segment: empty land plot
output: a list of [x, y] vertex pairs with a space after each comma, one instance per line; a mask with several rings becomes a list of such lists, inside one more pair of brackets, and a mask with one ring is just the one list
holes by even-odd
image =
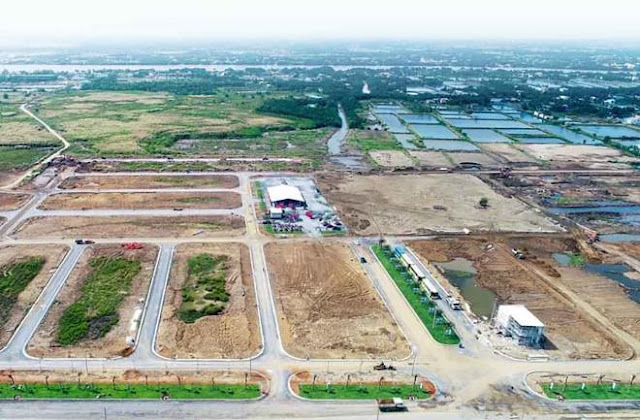
[[483, 153], [478, 153], [472, 152], [468, 153], [462, 152], [458, 153], [452, 152], [447, 152], [448, 156], [452, 159], [455, 164], [458, 165], [462, 163], [474, 163], [486, 166], [492, 166], [497, 164], [497, 161], [489, 156]]
[[59, 188], [64, 189], [85, 189], [89, 190], [112, 189], [167, 189], [178, 188], [183, 189], [187, 188], [202, 189], [230, 189], [239, 187], [239, 179], [234, 175], [210, 175], [194, 176], [172, 175], [109, 175], [101, 176], [90, 175], [86, 176], [77, 176], [71, 177], [65, 180], [60, 184]]
[[610, 160], [617, 160], [622, 157], [621, 152], [615, 149], [601, 146], [581, 145], [545, 144], [524, 144], [516, 146], [541, 160], [556, 161], [572, 161], [594, 163]]
[[240, 195], [234, 192], [200, 192], [196, 193], [178, 192], [157, 193], [153, 192], [131, 193], [110, 192], [108, 193], [65, 193], [50, 195], [38, 208], [44, 210], [75, 210], [98, 209], [170, 209], [174, 208], [197, 209], [234, 209], [240, 207], [242, 203]]
[[416, 159], [417, 159], [420, 166], [435, 167], [451, 167], [453, 166], [451, 162], [444, 153], [440, 152], [422, 151], [410, 151], [409, 153]]
[[[157, 349], [161, 355], [171, 358], [245, 358], [253, 356], [259, 351], [261, 340], [254, 284], [252, 276], [250, 256], [247, 246], [236, 244], [189, 244], [178, 247], [175, 255], [169, 284], [166, 293], [157, 340]], [[197, 276], [196, 270], [203, 265], [199, 260], [204, 258], [220, 264], [219, 271], [204, 273], [211, 278], [218, 276], [224, 283], [228, 300], [221, 305], [224, 309], [220, 313], [210, 315], [198, 314], [196, 320], [189, 316], [189, 305], [207, 306], [209, 299], [198, 290], [202, 278]], [[206, 293], [216, 293], [203, 284]]]
[[0, 348], [5, 347], [13, 333], [38, 297], [68, 250], [65, 246], [54, 245], [20, 246], [5, 246], [0, 248], [0, 286], [2, 290], [2, 298], [0, 302]]
[[400, 168], [413, 167], [414, 163], [410, 157], [406, 155], [405, 151], [395, 150], [386, 150], [382, 151], [370, 151], [369, 154], [375, 163], [382, 167], [389, 168]]
[[0, 211], [9, 211], [18, 209], [25, 205], [29, 200], [32, 196], [30, 194], [18, 193], [4, 193], [0, 192]]
[[516, 148], [512, 145], [503, 143], [492, 143], [490, 144], [485, 144], [481, 145], [482, 149], [488, 152], [496, 155], [510, 163], [535, 163], [538, 161], [533, 157]]
[[268, 244], [265, 249], [275, 298], [280, 330], [285, 348], [293, 355], [300, 357], [320, 358], [405, 357], [410, 353], [407, 342], [375, 291], [371, 283], [348, 247], [342, 244], [323, 244], [315, 242], [290, 244]]
[[402, 150], [402, 146], [395, 138], [393, 134], [385, 131], [363, 130], [352, 130], [349, 131], [347, 138], [347, 146], [353, 146], [363, 152], [368, 152], [374, 150]]
[[244, 218], [236, 216], [114, 216], [77, 217], [51, 216], [53, 217], [35, 217], [26, 219], [12, 234], [21, 239], [38, 238], [72, 239], [80, 237], [103, 238], [183, 238], [192, 237], [205, 238], [225, 236], [238, 236], [244, 233], [245, 229]]
[[65, 283], [52, 306], [30, 342], [27, 349], [30, 354], [37, 357], [113, 357], [127, 354], [127, 338], [130, 334], [130, 326], [137, 310], [142, 310], [148, 291], [158, 250], [153, 246], [146, 245], [142, 250], [126, 250], [119, 245], [96, 245], [87, 249]]
[[[524, 232], [557, 231], [557, 227], [550, 221], [537, 213], [518, 200], [501, 196], [479, 179], [471, 175], [455, 174], [432, 174], [434, 175], [370, 176], [360, 176], [342, 177], [335, 175], [324, 175], [318, 176], [320, 187], [329, 201], [336, 205], [338, 211], [351, 229], [361, 235], [393, 234], [404, 235], [427, 234], [435, 232], [459, 232], [466, 228], [472, 231], [509, 231]], [[483, 196], [488, 199], [489, 207], [485, 209], [481, 208], [478, 203]]]
[[[604, 329], [595, 323], [588, 314], [582, 312], [572, 302], [556, 291], [541, 277], [528, 268], [530, 258], [522, 262], [516, 261], [510, 253], [511, 246], [519, 245], [528, 250], [539, 248], [551, 251], [555, 249], [566, 249], [562, 240], [558, 241], [540, 236], [512, 240], [493, 237], [443, 238], [438, 240], [418, 241], [410, 241], [409, 246], [428, 262], [441, 263], [450, 261], [456, 258], [464, 258], [470, 260], [477, 271], [476, 282], [479, 286], [489, 289], [496, 295], [499, 304], [523, 304], [537, 316], [546, 326], [545, 335], [547, 339], [546, 348], [554, 357], [575, 359], [586, 358], [614, 358], [627, 356], [630, 349]], [[549, 261], [534, 261], [546, 270], [554, 269]], [[490, 242], [495, 247], [488, 251], [486, 247]], [[529, 256], [535, 259], [535, 254], [531, 250]]]

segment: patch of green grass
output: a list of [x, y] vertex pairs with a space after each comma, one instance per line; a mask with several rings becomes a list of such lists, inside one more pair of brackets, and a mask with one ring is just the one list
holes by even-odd
[[356, 147], [361, 151], [366, 153], [373, 150], [404, 150], [400, 143], [396, 141], [395, 137], [391, 133], [385, 132], [362, 130], [351, 130], [348, 137], [348, 142]]
[[213, 385], [195, 384], [173, 385], [168, 384], [156, 385], [133, 384], [129, 385], [118, 384], [114, 385], [108, 384], [67, 384], [19, 384], [15, 385], [5, 384], [0, 384], [0, 399], [14, 399], [17, 395], [26, 400], [33, 399], [48, 399], [52, 400], [65, 399], [135, 399], [158, 400], [165, 395], [172, 399], [190, 399], [213, 400], [229, 399], [238, 400], [257, 399], [260, 395], [260, 387], [256, 384], [229, 384]]
[[597, 384], [591, 383], [586, 384], [584, 391], [581, 383], [570, 383], [565, 387], [563, 383], [556, 383], [553, 390], [550, 387], [550, 383], [542, 385], [545, 395], [551, 398], [555, 398], [561, 396], [568, 400], [640, 400], [640, 385], [631, 385], [627, 383], [618, 383], [615, 390], [612, 389], [612, 383], [607, 383]]
[[586, 260], [584, 256], [579, 253], [568, 253], [569, 259], [570, 257], [569, 264], [572, 267], [581, 267], [585, 265], [586, 264]]
[[42, 257], [29, 257], [29, 258], [10, 264], [0, 267], [0, 324], [4, 324], [7, 320], [14, 305], [17, 300], [19, 295], [40, 272], [45, 264], [45, 259]]
[[84, 339], [97, 339], [107, 334], [119, 321], [117, 311], [124, 298], [129, 292], [133, 278], [141, 271], [141, 263], [137, 260], [130, 260], [123, 258], [98, 257], [93, 259], [90, 264], [92, 270], [82, 287], [80, 298], [65, 310], [60, 319], [57, 332], [57, 342], [64, 346], [72, 345]]
[[405, 384], [383, 384], [381, 387], [376, 384], [352, 384], [348, 387], [344, 384], [329, 385], [321, 384], [302, 384], [299, 386], [300, 396], [310, 399], [361, 400], [369, 400], [389, 398], [402, 398], [406, 399], [410, 396], [415, 396], [416, 399], [426, 399], [432, 397], [429, 393], [417, 386]]
[[[426, 298], [424, 291], [416, 285], [411, 276], [393, 255], [391, 248], [387, 246], [374, 245], [372, 249], [375, 254], [403, 294], [408, 302], [435, 340], [443, 344], [449, 344], [453, 345], [458, 344], [460, 340], [454, 329], [442, 315], [437, 313], [435, 304]], [[420, 292], [415, 292], [416, 288]]]
[[182, 303], [178, 313], [180, 320], [186, 323], [192, 323], [205, 316], [216, 315], [224, 310], [229, 300], [229, 295], [226, 289], [226, 280], [228, 273], [228, 261], [229, 257], [225, 255], [215, 256], [203, 253], [188, 259], [188, 277], [182, 289]]
[[50, 146], [36, 147], [26, 147], [0, 146], [0, 172], [18, 170], [25, 170], [37, 163], [42, 159], [55, 151], [55, 147]]

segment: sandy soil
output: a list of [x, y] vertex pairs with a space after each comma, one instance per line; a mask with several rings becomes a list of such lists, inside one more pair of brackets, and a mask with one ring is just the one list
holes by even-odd
[[417, 159], [420, 166], [435, 167], [446, 167], [448, 168], [454, 166], [444, 153], [435, 151], [409, 151], [410, 155]]
[[[189, 244], [178, 247], [176, 252], [170, 280], [166, 293], [161, 322], [157, 339], [157, 350], [161, 355], [171, 358], [206, 358], [210, 359], [231, 358], [246, 358], [257, 354], [262, 343], [249, 252], [246, 246], [238, 244]], [[227, 281], [227, 289], [230, 295], [228, 306], [221, 315], [203, 317], [191, 325], [178, 320], [177, 312], [182, 302], [181, 289], [187, 278], [187, 259], [201, 253], [208, 253], [214, 255], [228, 255], [231, 259], [229, 274]]]
[[[125, 354], [127, 337], [131, 320], [137, 307], [142, 307], [140, 301], [146, 300], [158, 251], [157, 247], [148, 245], [140, 250], [126, 250], [118, 245], [94, 245], [86, 250], [73, 270], [49, 311], [28, 345], [27, 350], [32, 356], [41, 357], [113, 357]], [[118, 309], [119, 323], [115, 326], [102, 338], [95, 340], [83, 340], [72, 346], [62, 347], [56, 343], [57, 325], [65, 309], [75, 302], [81, 295], [81, 289], [85, 281], [92, 271], [90, 265], [91, 260], [101, 256], [118, 257], [141, 261], [141, 270], [132, 282], [130, 291]]]
[[489, 156], [483, 153], [477, 152], [450, 152], [446, 154], [450, 157], [456, 165], [465, 162], [471, 162], [480, 164], [486, 166], [495, 166], [498, 162]]
[[75, 210], [98, 209], [172, 209], [176, 208], [195, 209], [233, 209], [241, 207], [242, 203], [241, 196], [234, 192], [188, 193], [170, 192], [172, 193], [66, 193], [50, 195], [38, 208], [44, 210]]
[[414, 163], [410, 157], [408, 157], [404, 151], [394, 150], [390, 150], [386, 151], [370, 151], [369, 154], [374, 161], [379, 165], [383, 167], [390, 168], [400, 168], [413, 167]]
[[224, 236], [239, 236], [245, 232], [245, 226], [243, 218], [236, 216], [145, 216], [133, 217], [127, 216], [67, 217], [35, 217], [27, 219], [14, 231], [13, 235], [21, 239], [38, 238], [72, 239], [80, 237], [103, 238], [174, 238], [197, 237], [204, 238]]
[[9, 211], [19, 209], [30, 200], [32, 196], [30, 194], [18, 193], [0, 193], [0, 211]]
[[155, 189], [178, 188], [217, 188], [226, 189], [237, 188], [239, 185], [239, 179], [234, 175], [211, 175], [195, 176], [173, 175], [112, 175], [102, 176], [90, 175], [88, 176], [79, 176], [71, 177], [65, 180], [60, 184], [59, 188], [64, 189], [137, 189]]
[[598, 146], [582, 145], [550, 144], [522, 144], [517, 147], [542, 160], [555, 161], [599, 162], [610, 160], [616, 160], [622, 156], [620, 151], [611, 148]]
[[[333, 175], [318, 175], [318, 182], [323, 192], [330, 202], [336, 206], [339, 212], [350, 228], [359, 235], [394, 234], [402, 235], [425, 234], [436, 232], [459, 232], [466, 228], [472, 231], [516, 231], [521, 232], [556, 231], [557, 229], [552, 223], [516, 199], [509, 199], [494, 192], [490, 187], [475, 176], [460, 174], [409, 175], [397, 176], [359, 176], [341, 177]], [[489, 208], [481, 209], [478, 204], [482, 197], [488, 198]]]
[[34, 278], [20, 295], [11, 310], [8, 319], [2, 326], [0, 333], [0, 348], [3, 348], [8, 342], [11, 336], [26, 314], [36, 300], [67, 252], [69, 247], [54, 245], [40, 245], [36, 247], [23, 245], [5, 246], [0, 248], [0, 267], [16, 262], [24, 258], [32, 257], [36, 256], [45, 258], [45, 263], [39, 274]]
[[481, 145], [482, 149], [489, 152], [499, 156], [504, 159], [508, 162], [515, 163], [536, 163], [537, 161], [532, 157], [517, 149], [509, 144], [501, 143], [492, 143], [490, 144], [485, 144]]
[[405, 358], [411, 353], [408, 344], [349, 248], [341, 244], [323, 244], [316, 242], [290, 244], [268, 244], [265, 248], [278, 315], [280, 330], [285, 348], [293, 355], [305, 358], [359, 358], [368, 357]]
[[[552, 253], [576, 250], [574, 241], [567, 237], [541, 236], [511, 237], [490, 235], [485, 237], [449, 238], [426, 241], [410, 241], [409, 246], [428, 262], [446, 262], [458, 257], [471, 260], [477, 272], [476, 282], [481, 286], [492, 290], [496, 295], [500, 304], [523, 304], [537, 316], [546, 326], [547, 350], [552, 357], [574, 359], [613, 358], [629, 356], [629, 348], [593, 321], [591, 317], [575, 307], [568, 299], [549, 284], [547, 280], [528, 268], [528, 264], [532, 264], [549, 277], [558, 279], [560, 275], [557, 267], [550, 258]], [[519, 261], [512, 257], [510, 251], [513, 247], [524, 250], [527, 256], [527, 260]], [[492, 244], [495, 248], [491, 250], [486, 249], [487, 244]]]

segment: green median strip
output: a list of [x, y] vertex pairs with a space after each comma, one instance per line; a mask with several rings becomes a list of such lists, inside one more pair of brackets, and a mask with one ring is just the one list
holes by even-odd
[[418, 399], [426, 399], [431, 397], [430, 393], [421, 388], [419, 384], [415, 386], [407, 384], [398, 385], [384, 384], [380, 386], [377, 384], [354, 384], [347, 386], [344, 384], [333, 385], [317, 384], [299, 384], [299, 395], [305, 398], [323, 400], [342, 400], [369, 400], [391, 398], [400, 398], [407, 399], [411, 397]]
[[406, 269], [393, 254], [393, 252], [389, 246], [374, 245], [372, 249], [390, 276], [394, 281], [424, 325], [435, 340], [443, 344], [449, 344], [454, 345], [458, 344], [460, 340], [453, 328], [442, 314], [438, 312], [437, 306], [432, 301], [427, 298], [423, 289], [418, 286]]
[[228, 384], [212, 385], [198, 384], [168, 385], [122, 384], [56, 384], [52, 383], [48, 385], [39, 383], [37, 384], [0, 384], [0, 399], [48, 399], [52, 400], [63, 399], [131, 399], [158, 400], [164, 398], [182, 400], [194, 399], [211, 400], [222, 400], [226, 399], [241, 400], [255, 399], [261, 396], [260, 387], [256, 384]]
[[563, 383], [555, 383], [552, 389], [550, 382], [541, 386], [546, 396], [550, 398], [559, 398], [567, 400], [640, 400], [640, 385], [624, 383], [616, 383], [615, 387], [610, 383], [594, 384], [596, 383], [585, 383], [584, 389], [582, 383], [570, 383], [565, 386]]

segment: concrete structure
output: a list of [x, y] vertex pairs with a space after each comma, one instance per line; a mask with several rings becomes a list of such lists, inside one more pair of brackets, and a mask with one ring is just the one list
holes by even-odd
[[275, 207], [271, 207], [270, 210], [270, 218], [273, 219], [281, 219], [283, 216], [283, 209], [281, 208]]
[[496, 324], [500, 331], [506, 336], [512, 337], [521, 345], [532, 347], [542, 347], [544, 336], [544, 324], [523, 305], [501, 305], [498, 309], [496, 320]]
[[306, 202], [302, 195], [301, 191], [297, 187], [283, 184], [270, 187], [267, 188], [268, 197], [273, 207], [298, 207], [302, 206], [306, 207]]

